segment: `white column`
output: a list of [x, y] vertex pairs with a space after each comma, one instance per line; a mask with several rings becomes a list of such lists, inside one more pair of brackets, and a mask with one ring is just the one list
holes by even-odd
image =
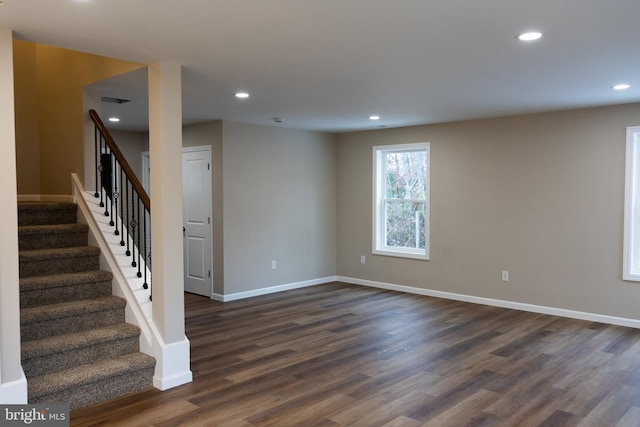
[[27, 384], [21, 367], [20, 342], [19, 281], [17, 222], [17, 192], [16, 169], [14, 92], [13, 65], [13, 48], [12, 31], [8, 29], [0, 29], [0, 170], [2, 174], [0, 181], [0, 232], [3, 236], [0, 240], [0, 403], [27, 403]]
[[153, 320], [163, 340], [163, 348], [155, 351], [157, 362], [154, 384], [161, 390], [191, 381], [189, 342], [185, 336], [183, 260], [182, 179], [182, 139], [181, 66], [177, 63], [159, 62], [149, 66], [149, 128], [152, 267], [152, 314]]
[[184, 338], [184, 302], [182, 210], [182, 118], [181, 95], [181, 66], [175, 63], [159, 62], [149, 66], [149, 116], [151, 212], [153, 304], [153, 318], [166, 342], [174, 342]]

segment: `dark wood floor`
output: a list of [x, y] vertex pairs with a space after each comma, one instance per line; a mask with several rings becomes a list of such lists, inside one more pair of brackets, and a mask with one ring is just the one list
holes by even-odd
[[305, 426], [409, 426], [551, 426], [555, 427], [584, 426], [640, 426], [640, 330], [334, 283], [223, 304], [193, 295], [186, 294], [186, 332], [191, 341], [193, 382], [164, 392], [153, 390], [72, 412], [72, 426]]

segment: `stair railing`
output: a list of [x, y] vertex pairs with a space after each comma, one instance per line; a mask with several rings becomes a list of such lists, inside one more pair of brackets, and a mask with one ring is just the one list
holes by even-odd
[[94, 136], [95, 148], [95, 174], [96, 190], [94, 196], [100, 199], [100, 206], [105, 208], [104, 215], [110, 218], [109, 225], [114, 228], [114, 234], [121, 237], [120, 243], [127, 257], [131, 258], [131, 266], [137, 269], [137, 278], [143, 278], [143, 289], [149, 289], [151, 280], [147, 276], [147, 271], [151, 264], [150, 239], [150, 199], [139, 180], [95, 110], [89, 110], [90, 116], [95, 126]]

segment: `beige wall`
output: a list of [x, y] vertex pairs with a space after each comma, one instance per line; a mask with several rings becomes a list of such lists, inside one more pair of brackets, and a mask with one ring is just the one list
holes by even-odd
[[70, 173], [75, 172], [84, 177], [82, 93], [83, 86], [142, 66], [138, 64], [14, 39], [14, 68], [16, 72], [25, 71], [16, 82], [17, 164], [19, 194], [70, 194]]
[[[300, 282], [335, 275], [335, 136], [328, 134], [292, 130], [274, 127], [242, 124], [224, 121], [223, 125], [224, 247], [224, 293], [229, 294], [254, 290], [259, 288]], [[277, 270], [271, 270], [271, 260], [277, 260]]]
[[212, 249], [213, 259], [213, 290], [215, 294], [222, 295], [224, 292], [224, 272], [223, 207], [223, 197], [222, 193], [223, 189], [222, 142], [222, 121], [213, 121], [205, 123], [185, 126], [183, 128], [183, 147], [204, 146], [211, 146], [211, 151], [212, 163], [211, 167], [212, 173], [212, 225], [213, 245]]
[[[618, 106], [483, 120], [344, 134], [338, 138], [338, 194], [337, 273], [342, 276], [443, 291], [639, 319], [640, 284], [621, 280], [622, 252], [625, 134], [626, 126], [640, 125], [640, 104]], [[371, 255], [372, 145], [420, 142], [431, 142], [431, 261], [421, 261]], [[510, 282], [501, 281], [501, 270], [510, 270]], [[367, 255], [367, 264], [360, 265], [360, 255]]]

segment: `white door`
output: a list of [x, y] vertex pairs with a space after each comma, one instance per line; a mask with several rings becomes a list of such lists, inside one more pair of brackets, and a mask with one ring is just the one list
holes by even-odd
[[210, 146], [190, 147], [183, 148], [183, 210], [184, 232], [183, 242], [184, 258], [184, 285], [185, 291], [206, 296], [211, 298], [213, 291], [212, 266], [211, 202], [212, 198], [211, 183], [211, 155]]

